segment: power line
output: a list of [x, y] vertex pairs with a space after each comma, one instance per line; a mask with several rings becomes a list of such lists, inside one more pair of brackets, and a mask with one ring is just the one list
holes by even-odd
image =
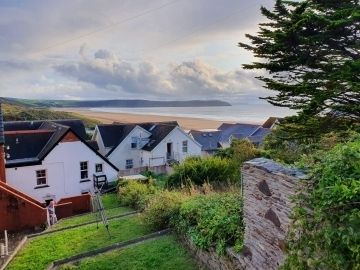
[[111, 24], [107, 26], [78, 36], [61, 42], [59, 42], [44, 48], [34, 53], [34, 54], [38, 54], [44, 51], [58, 47], [85, 37], [89, 37], [90, 36], [107, 30], [113, 27], [139, 18], [147, 15], [174, 4], [183, 0], [174, 0], [166, 3], [155, 8], [149, 9], [136, 15], [117, 22]]
[[[167, 42], [157, 46], [152, 49], [148, 51], [143, 50], [142, 55], [147, 54], [150, 52], [153, 52], [165, 47], [174, 43], [185, 39], [195, 35], [199, 33], [199, 32], [207, 29], [210, 28], [216, 24], [224, 22], [238, 14], [249, 9], [256, 5], [249, 5], [251, 6], [247, 6], [247, 8], [243, 9], [239, 9], [234, 12], [230, 14], [220, 18], [207, 25], [198, 27], [194, 30], [181, 37], [170, 40]], [[257, 5], [260, 3], [254, 3]]]

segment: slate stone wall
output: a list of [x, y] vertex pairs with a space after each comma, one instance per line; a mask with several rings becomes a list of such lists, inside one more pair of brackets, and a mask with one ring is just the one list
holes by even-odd
[[244, 200], [244, 220], [246, 224], [243, 254], [239, 255], [233, 254], [233, 258], [238, 261], [238, 264], [247, 269], [277, 269], [282, 263], [284, 259], [285, 238], [289, 229], [290, 221], [290, 216], [293, 205], [291, 198], [296, 192], [299, 180], [306, 177], [301, 171], [285, 167], [271, 160], [262, 158], [258, 158], [245, 163], [242, 169], [243, 190]]

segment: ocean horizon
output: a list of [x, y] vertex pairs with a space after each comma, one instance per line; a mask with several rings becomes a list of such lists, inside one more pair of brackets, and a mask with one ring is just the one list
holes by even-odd
[[263, 123], [267, 118], [272, 116], [277, 117], [283, 117], [296, 114], [296, 112], [287, 108], [277, 107], [267, 103], [261, 104], [244, 104], [238, 103], [231, 106], [200, 107], [157, 107], [135, 108], [89, 108], [89, 110], [99, 112], [124, 113], [144, 115], [173, 116], [205, 119], [221, 121], [241, 122], [248, 123]]

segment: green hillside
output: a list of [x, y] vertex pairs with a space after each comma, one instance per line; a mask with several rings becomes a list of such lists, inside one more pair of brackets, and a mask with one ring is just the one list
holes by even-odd
[[6, 103], [3, 103], [4, 121], [12, 121], [35, 120], [47, 120], [70, 119], [78, 119], [82, 120], [87, 128], [92, 129], [100, 122], [80, 115], [75, 113], [56, 111], [44, 108], [32, 108], [27, 106], [23, 106]]

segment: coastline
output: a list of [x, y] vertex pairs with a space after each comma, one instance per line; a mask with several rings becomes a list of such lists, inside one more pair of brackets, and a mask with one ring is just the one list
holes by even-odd
[[168, 121], [177, 121], [182, 128], [186, 130], [195, 129], [215, 129], [219, 127], [223, 122], [230, 123], [236, 123], [233, 121], [223, 121], [215, 120], [200, 118], [182, 117], [176, 116], [168, 116], [148, 114], [138, 114], [111, 112], [102, 112], [94, 111], [84, 108], [51, 108], [52, 110], [57, 111], [62, 111], [74, 113], [82, 115], [99, 121], [105, 124], [110, 124], [115, 121], [127, 123], [147, 122]]

